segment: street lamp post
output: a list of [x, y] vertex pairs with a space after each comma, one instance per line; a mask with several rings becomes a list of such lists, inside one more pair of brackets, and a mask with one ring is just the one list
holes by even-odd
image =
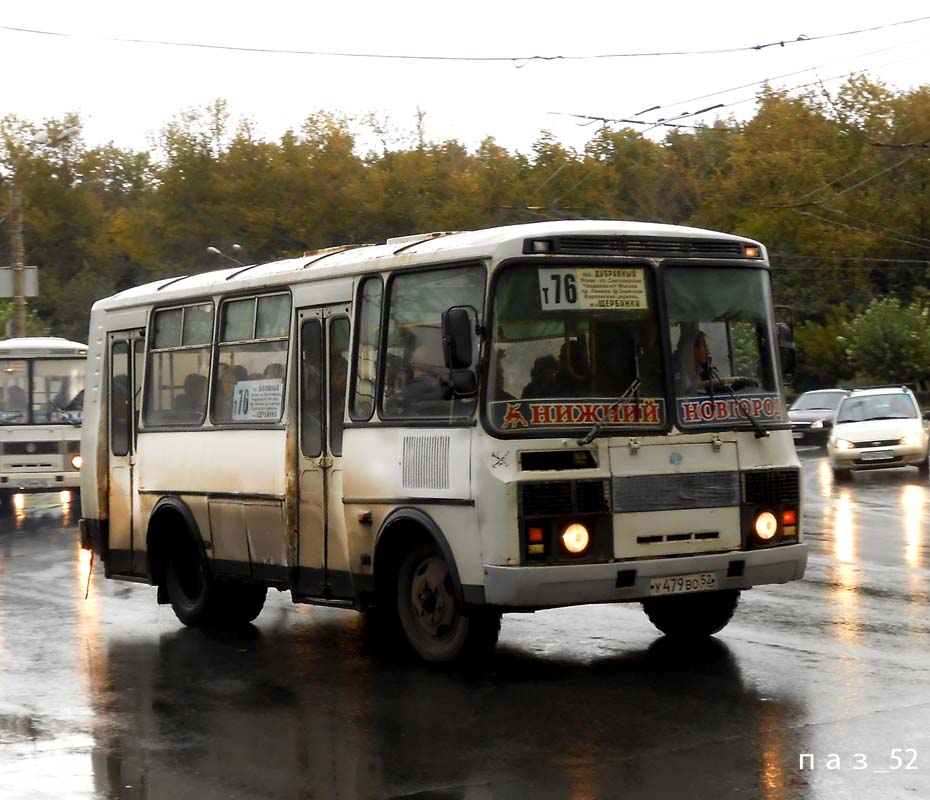
[[[223, 252], [218, 248], [214, 246], [208, 246], [206, 249], [207, 252], [214, 255], [218, 255], [240, 266], [246, 266], [243, 262]], [[237, 252], [241, 251], [240, 245], [234, 243], [233, 250]]]
[[[10, 208], [11, 240], [13, 259], [13, 303], [14, 309], [12, 331], [13, 337], [21, 337], [25, 335], [25, 313], [26, 309], [25, 288], [25, 255], [23, 233], [23, 213], [22, 190], [20, 184], [20, 166], [27, 151], [23, 148], [16, 156], [13, 162], [10, 189]], [[45, 131], [37, 133], [30, 144], [41, 144], [56, 145], [71, 137], [81, 129], [77, 125], [66, 129], [51, 139]]]

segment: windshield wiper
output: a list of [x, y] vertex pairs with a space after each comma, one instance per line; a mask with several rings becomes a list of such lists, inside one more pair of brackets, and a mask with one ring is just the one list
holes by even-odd
[[641, 383], [639, 377], [635, 377], [633, 381], [613, 403], [609, 407], [605, 409], [602, 420], [595, 423], [589, 432], [582, 438], [577, 440], [578, 445], [586, 445], [591, 443], [599, 434], [606, 422], [611, 412], [634, 394], [638, 393]]
[[715, 365], [712, 364], [708, 354], [708, 368], [711, 374], [711, 385], [717, 380], [734, 401], [738, 412], [752, 425], [757, 439], [769, 437], [769, 432], [762, 428], [758, 420], [749, 412], [743, 407], [732, 386], [723, 379]]

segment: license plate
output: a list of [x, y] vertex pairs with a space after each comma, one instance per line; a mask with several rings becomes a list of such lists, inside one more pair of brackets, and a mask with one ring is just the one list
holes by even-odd
[[14, 481], [14, 484], [20, 488], [41, 488], [50, 486], [50, 482], [45, 479], [38, 478], [34, 479], [23, 479], [18, 481]]
[[649, 595], [654, 596], [668, 595], [713, 590], [717, 588], [717, 576], [713, 573], [698, 573], [678, 576], [659, 577], [650, 579]]
[[869, 451], [861, 453], [861, 461], [877, 461], [886, 460], [894, 458], [894, 453], [890, 450], [878, 450], [874, 451]]

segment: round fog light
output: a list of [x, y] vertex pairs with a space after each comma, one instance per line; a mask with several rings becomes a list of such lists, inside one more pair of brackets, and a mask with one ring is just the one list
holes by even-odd
[[590, 536], [586, 527], [579, 523], [572, 523], [563, 531], [561, 537], [563, 545], [568, 552], [574, 555], [582, 554], [588, 547], [590, 542]]
[[756, 535], [762, 540], [767, 541], [774, 537], [778, 528], [778, 523], [774, 514], [768, 511], [764, 511], [757, 516], [754, 525]]
[[82, 457], [79, 455], [75, 455], [71, 457], [70, 462], [73, 469], [78, 470], [82, 467]]

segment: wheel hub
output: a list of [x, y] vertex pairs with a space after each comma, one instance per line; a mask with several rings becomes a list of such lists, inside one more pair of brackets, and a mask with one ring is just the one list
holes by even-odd
[[411, 587], [411, 598], [414, 616], [421, 628], [431, 636], [436, 637], [442, 636], [450, 630], [455, 616], [455, 600], [449, 590], [449, 575], [445, 564], [441, 559], [430, 558], [423, 561], [415, 571]]

